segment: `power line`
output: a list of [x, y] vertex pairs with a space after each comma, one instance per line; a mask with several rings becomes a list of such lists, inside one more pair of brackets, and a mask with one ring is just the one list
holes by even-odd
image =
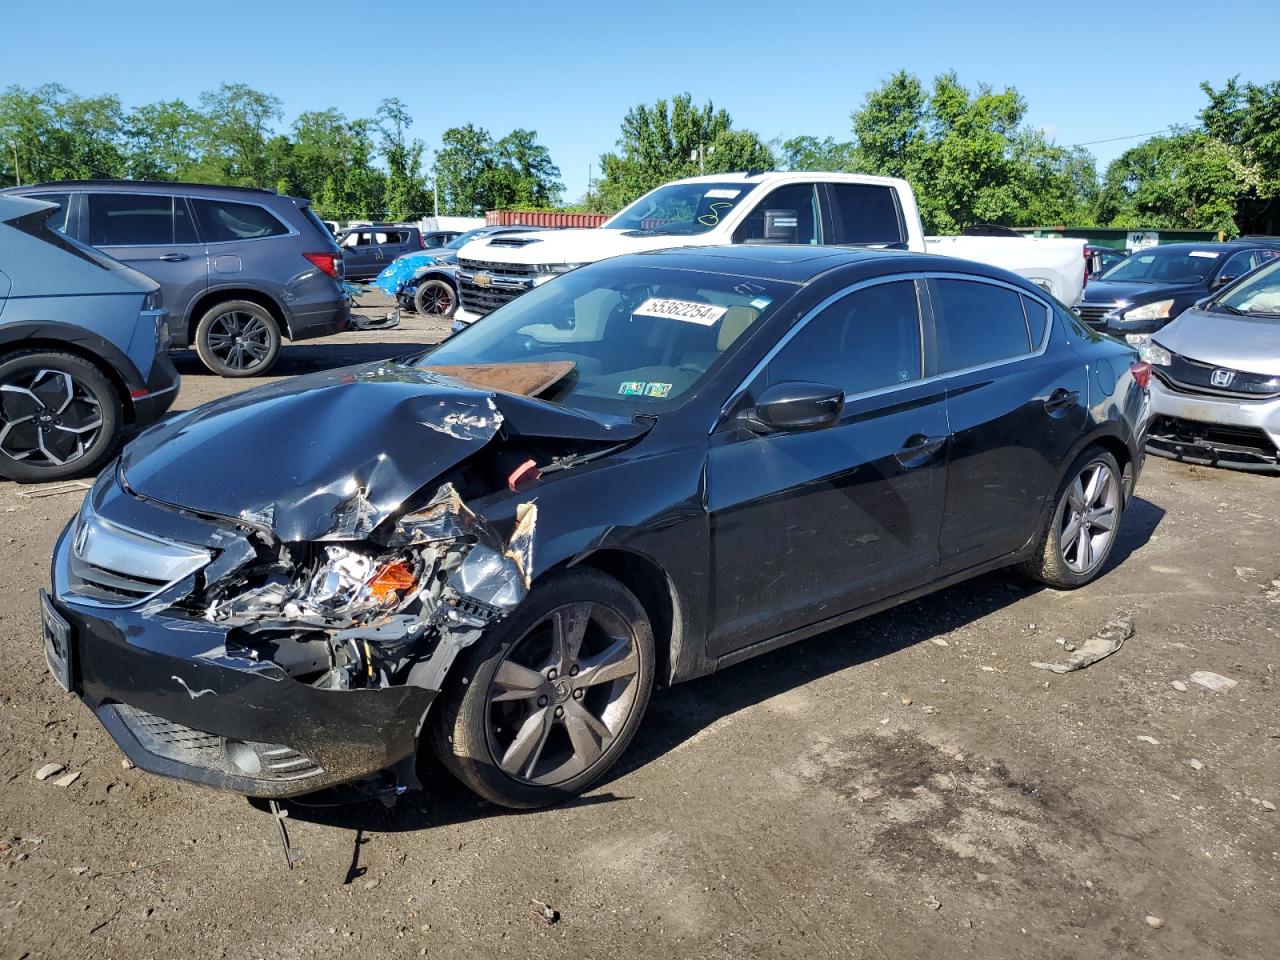
[[1081, 147], [1116, 142], [1153, 136], [1162, 134], [1173, 129], [1172, 125], [1159, 130], [1143, 133], [1131, 135], [1098, 140], [1078, 143], [1070, 146], [1077, 147]]

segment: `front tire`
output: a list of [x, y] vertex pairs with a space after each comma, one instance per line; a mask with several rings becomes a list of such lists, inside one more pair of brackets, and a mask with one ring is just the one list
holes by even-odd
[[123, 423], [122, 398], [103, 372], [92, 363], [76, 355], [53, 351], [25, 350], [0, 357], [0, 476], [20, 482], [43, 482], [96, 474], [114, 453], [120, 442]]
[[209, 370], [222, 377], [240, 378], [264, 375], [277, 360], [281, 344], [281, 335], [278, 323], [268, 310], [256, 302], [244, 300], [229, 300], [215, 305], [205, 312], [196, 327], [195, 346], [200, 359]]
[[1124, 507], [1124, 495], [1121, 471], [1114, 456], [1100, 447], [1089, 447], [1073, 463], [1059, 492], [1048, 528], [1043, 534], [1038, 554], [1020, 568], [1030, 577], [1056, 589], [1076, 589], [1092, 581], [1101, 573], [1115, 545]]
[[446, 318], [450, 317], [457, 307], [458, 297], [453, 287], [442, 279], [428, 279], [419, 284], [414, 292], [414, 308], [419, 315]]
[[555, 575], [537, 587], [508, 618], [463, 652], [439, 701], [432, 731], [433, 747], [445, 766], [467, 787], [492, 802], [512, 808], [534, 808], [556, 803], [586, 790], [611, 768], [636, 733], [648, 702], [654, 678], [654, 645], [650, 623], [640, 602], [620, 582], [598, 571], [581, 568]]

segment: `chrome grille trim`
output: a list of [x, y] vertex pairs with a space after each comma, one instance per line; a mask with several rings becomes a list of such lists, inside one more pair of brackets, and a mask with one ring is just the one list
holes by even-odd
[[87, 499], [73, 531], [68, 566], [65, 600], [90, 606], [126, 608], [148, 601], [206, 566], [214, 556], [210, 550], [182, 544], [117, 525], [93, 513]]

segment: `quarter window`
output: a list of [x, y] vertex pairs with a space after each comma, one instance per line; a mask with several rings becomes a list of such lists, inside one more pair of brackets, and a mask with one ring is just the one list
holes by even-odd
[[831, 197], [834, 222], [832, 243], [844, 245], [900, 243], [906, 240], [893, 191], [889, 187], [850, 183], [835, 183], [827, 185]]
[[123, 246], [160, 246], [173, 244], [173, 198], [169, 196], [138, 194], [90, 194], [88, 198], [89, 244], [100, 247]]
[[[815, 186], [812, 182], [779, 187], [758, 202], [734, 233], [735, 243], [765, 242], [811, 244], [822, 244], [821, 223]], [[772, 233], [766, 233], [766, 216], [771, 210]]]
[[256, 239], [287, 234], [288, 230], [274, 215], [261, 206], [220, 200], [198, 199], [192, 198], [190, 202], [202, 235], [207, 243], [212, 243]]
[[60, 209], [51, 212], [46, 222], [48, 228], [65, 235], [69, 217], [69, 193], [55, 193], [53, 194], [35, 194], [30, 198], [58, 204]]
[[1031, 352], [1031, 341], [1021, 296], [1011, 289], [987, 283], [965, 280], [940, 279], [932, 281], [933, 302], [941, 349], [940, 372], [947, 372], [1020, 356]]
[[902, 280], [865, 287], [838, 299], [813, 316], [769, 363], [768, 380], [772, 383], [792, 380], [816, 382], [842, 388], [848, 396], [919, 380], [922, 375], [922, 336], [915, 282]]

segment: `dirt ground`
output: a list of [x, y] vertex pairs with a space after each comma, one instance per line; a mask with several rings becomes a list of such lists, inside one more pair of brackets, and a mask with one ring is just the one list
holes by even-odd
[[[386, 810], [379, 804], [321, 810], [291, 807], [291, 835], [306, 857], [295, 871], [286, 870], [271, 817], [240, 798], [123, 769], [120, 752], [85, 708], [59, 690], [42, 665], [36, 598], [56, 536], [81, 498], [1, 483], [0, 680], [0, 957], [548, 957], [1276, 957], [1280, 935], [1280, 722], [1275, 665], [1280, 661], [1280, 479], [1149, 461], [1108, 573], [1078, 593], [1050, 593], [1003, 574], [989, 576], [655, 696], [640, 734], [612, 777], [574, 804], [520, 815], [478, 801], [437, 774], [426, 793]], [[394, 355], [439, 338], [442, 328], [410, 316], [400, 328], [284, 347], [279, 376]], [[1119, 613], [1132, 613], [1137, 631], [1116, 655], [1062, 677], [1029, 664], [1066, 658], [1058, 639], [1077, 645]], [[246, 386], [209, 377], [187, 356], [180, 409]], [[67, 788], [33, 775], [51, 760], [81, 775]], [[1214, 692], [1189, 680], [1202, 669], [1237, 680], [1230, 692]], [[533, 916], [531, 897], [560, 911], [554, 926]]]

